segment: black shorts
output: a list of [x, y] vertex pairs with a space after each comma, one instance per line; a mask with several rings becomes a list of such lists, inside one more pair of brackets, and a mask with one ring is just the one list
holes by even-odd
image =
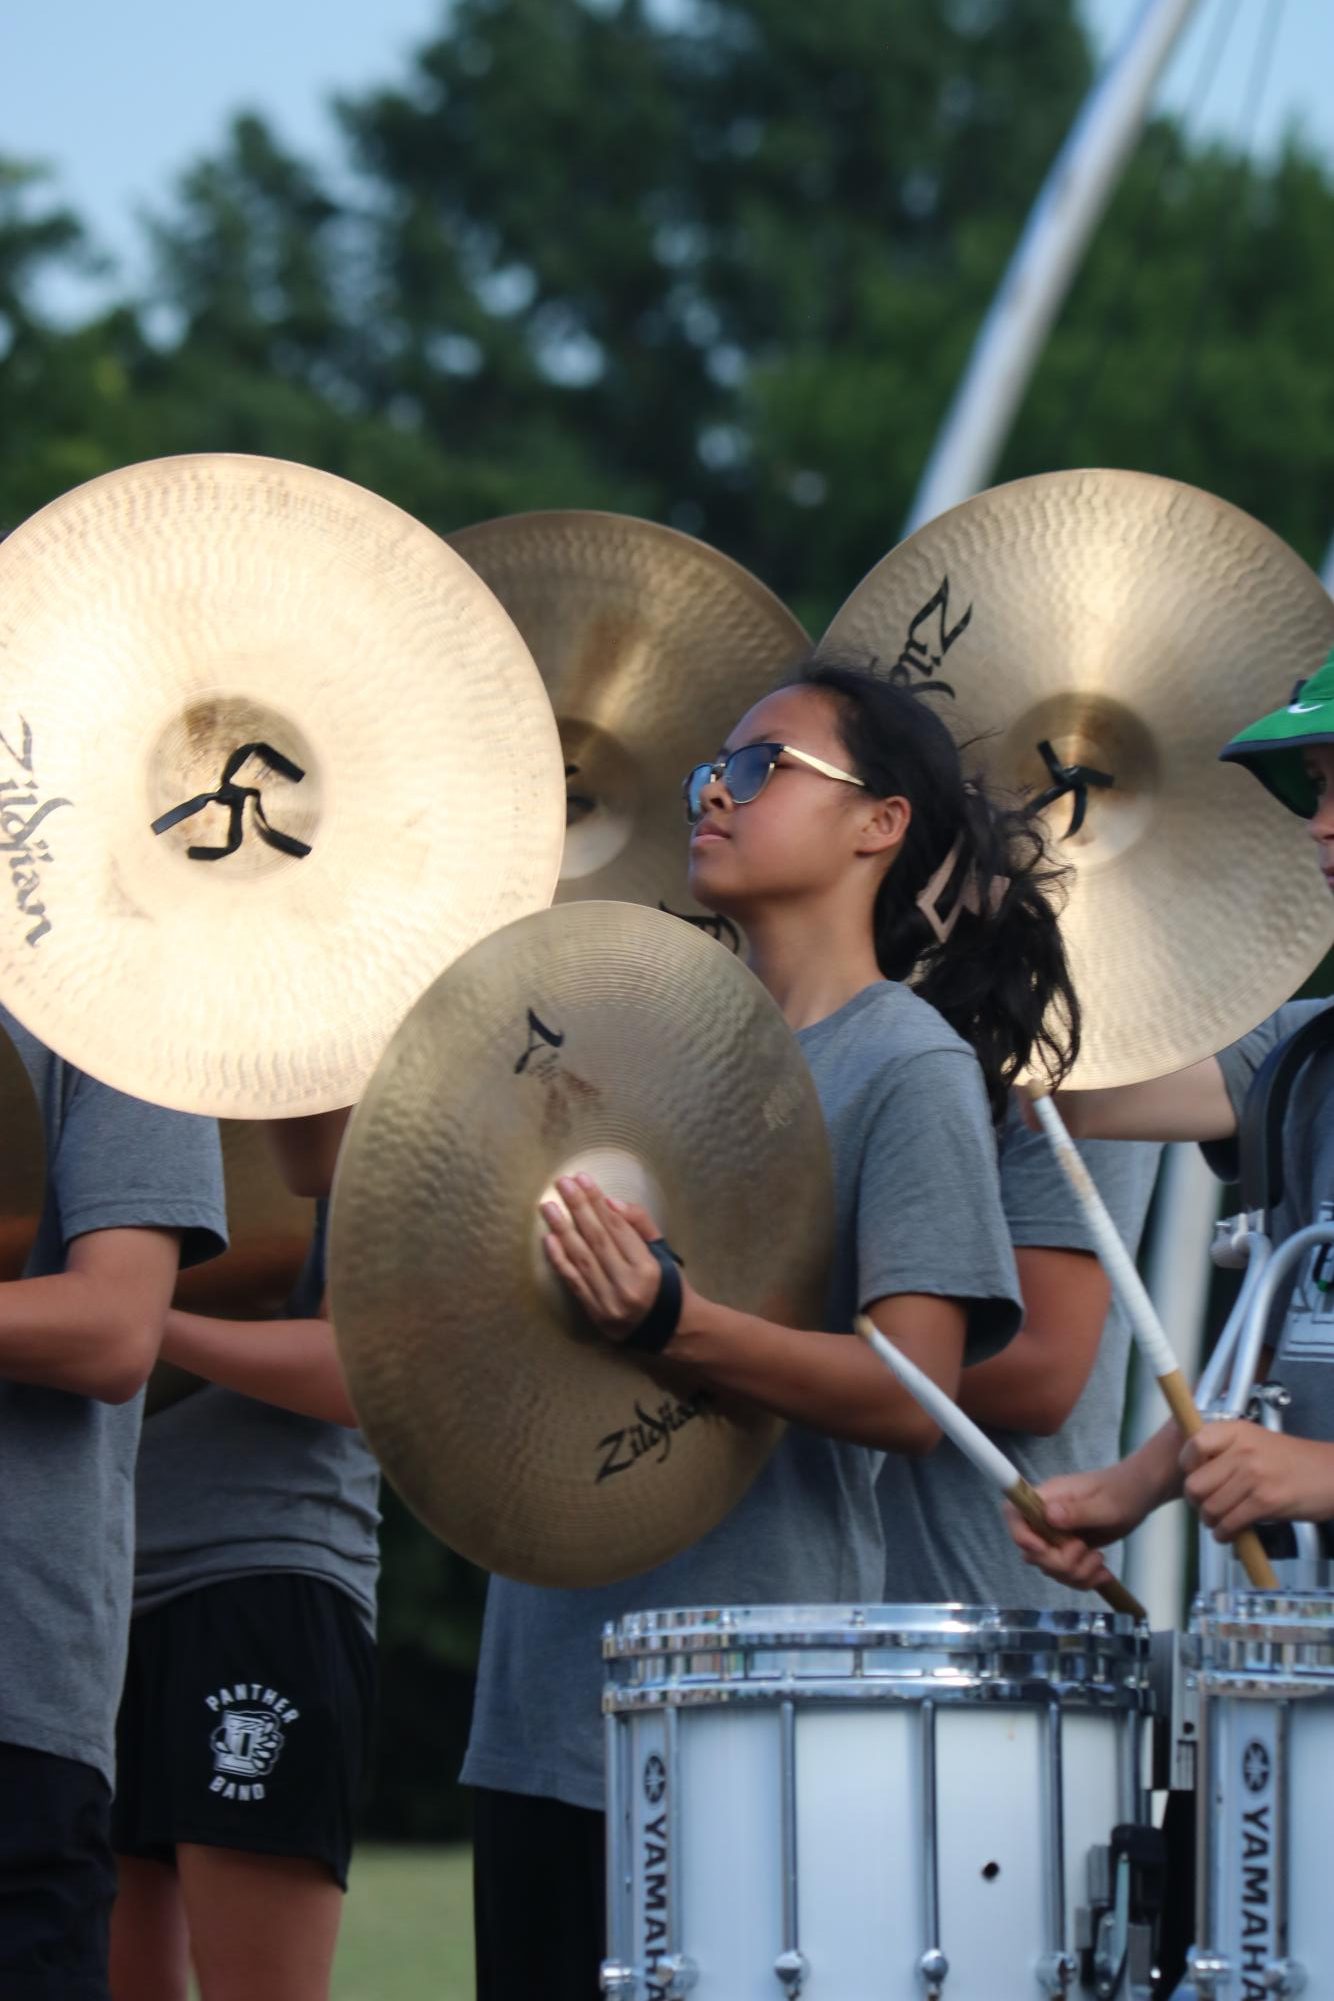
[[547, 2001], [600, 2001], [600, 1965], [605, 1958], [606, 1908], [605, 1818], [602, 1813], [546, 1798], [479, 1788], [474, 1791], [474, 1922], [477, 2001], [520, 2001], [539, 1994]]
[[268, 1571], [199, 1588], [134, 1619], [118, 1729], [118, 1782], [112, 1817], [112, 1842], [117, 1854], [171, 1863], [178, 1842], [311, 1859], [326, 1864], [341, 1887], [346, 1888], [355, 1805], [367, 1760], [375, 1683], [375, 1646], [352, 1599], [332, 1584], [303, 1575]]
[[110, 1913], [116, 1885], [108, 1832], [110, 1790], [104, 1778], [88, 1765], [7, 1742], [0, 1745], [0, 1990], [5, 2001], [106, 2001]]

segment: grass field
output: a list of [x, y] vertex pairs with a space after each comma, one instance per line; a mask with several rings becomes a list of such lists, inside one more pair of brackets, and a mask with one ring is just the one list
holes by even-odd
[[355, 1852], [333, 1983], [334, 2001], [474, 2001], [470, 1852], [465, 1848], [410, 1848], [359, 1846]]

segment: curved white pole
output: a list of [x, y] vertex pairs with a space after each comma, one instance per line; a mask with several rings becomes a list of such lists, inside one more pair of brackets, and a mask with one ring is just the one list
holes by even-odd
[[1193, 8], [1196, 0], [1145, 0], [1119, 51], [1097, 79], [1049, 173], [985, 320], [909, 512], [904, 535], [980, 490], [987, 483], [1054, 319], [1142, 127], [1150, 97], [1163, 66]]

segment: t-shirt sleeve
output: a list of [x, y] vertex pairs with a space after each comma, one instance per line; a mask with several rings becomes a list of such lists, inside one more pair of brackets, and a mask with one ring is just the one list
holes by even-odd
[[[1096, 1253], [1096, 1241], [1083, 1208], [1044, 1134], [1031, 1131], [1012, 1107], [1001, 1138], [1000, 1167], [1002, 1202], [1012, 1244], [1017, 1248], [1059, 1249]], [[1137, 1142], [1080, 1141], [1076, 1146], [1123, 1240], [1132, 1253], [1137, 1249], [1162, 1150], [1157, 1143]]]
[[868, 1130], [857, 1202], [858, 1307], [895, 1294], [920, 1293], [958, 1299], [968, 1312], [966, 1361], [973, 1364], [1000, 1350], [1017, 1330], [1021, 1315], [1016, 1270], [1001, 1203], [994, 1134], [980, 1071], [969, 1051], [929, 1050], [886, 1067], [884, 1092]]
[[[1234, 1115], [1240, 1120], [1249, 1089], [1264, 1061], [1270, 1052], [1332, 1003], [1327, 1000], [1289, 1002], [1239, 1040], [1221, 1052], [1217, 1058]], [[1200, 1148], [1212, 1171], [1223, 1181], [1236, 1181], [1240, 1171], [1239, 1146], [1235, 1136], [1223, 1141], [1206, 1143]]]
[[181, 1267], [204, 1261], [227, 1248], [227, 1231], [221, 1150], [216, 1120], [152, 1107], [75, 1071], [65, 1103], [59, 1138], [50, 1170], [63, 1247], [82, 1234], [104, 1229], [135, 1227], [181, 1231]]

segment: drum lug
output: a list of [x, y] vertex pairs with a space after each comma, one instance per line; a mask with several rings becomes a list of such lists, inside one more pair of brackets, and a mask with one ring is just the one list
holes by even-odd
[[1055, 1951], [1042, 1955], [1037, 1961], [1035, 1970], [1040, 1988], [1056, 2001], [1065, 1995], [1077, 1972], [1077, 1963], [1074, 1954], [1068, 1951]]
[[794, 2001], [801, 1993], [809, 1973], [809, 1962], [800, 1950], [795, 1948], [783, 1951], [774, 1961], [774, 1972], [784, 1988], [785, 1992]]
[[1305, 1988], [1307, 1979], [1306, 1967], [1300, 1962], [1290, 1959], [1271, 1960], [1265, 1971], [1264, 1986], [1276, 1995], [1286, 1997], [1299, 1995]]
[[654, 1983], [662, 1994], [671, 2001], [677, 2001], [695, 1986], [699, 1976], [697, 1964], [687, 1953], [675, 1953], [661, 1958], [656, 1963], [654, 1974]]
[[1193, 1946], [1187, 1956], [1187, 1970], [1201, 2001], [1213, 2001], [1220, 1985], [1229, 1982], [1232, 1968], [1226, 1955]]
[[948, 1958], [940, 1948], [936, 1947], [923, 1952], [918, 1963], [918, 1971], [925, 1985], [926, 2001], [940, 2001], [943, 1985], [949, 1970]]
[[602, 1993], [613, 2001], [634, 2001], [639, 1992], [640, 1982], [638, 1971], [633, 1967], [617, 1961], [608, 1960], [602, 1962], [599, 1975], [599, 1984]]

